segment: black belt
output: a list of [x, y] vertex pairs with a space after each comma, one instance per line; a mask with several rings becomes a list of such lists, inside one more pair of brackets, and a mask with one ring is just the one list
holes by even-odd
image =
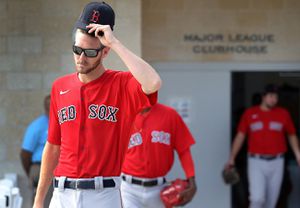
[[284, 156], [284, 154], [274, 155], [268, 155], [254, 154], [250, 154], [248, 155], [252, 158], [257, 158], [265, 160], [273, 160], [279, 158], [283, 158]]
[[[91, 179], [92, 180], [70, 180], [66, 179], [64, 184], [64, 188], [75, 189], [95, 189], [95, 181]], [[115, 181], [112, 179], [103, 179], [103, 188], [111, 188], [116, 186]], [[55, 189], [56, 188], [58, 187], [59, 180], [55, 178], [53, 181], [53, 185]]]
[[[139, 179], [133, 178], [132, 177], [131, 183], [134, 184], [143, 186], [148, 187], [150, 187], [158, 185], [158, 181], [157, 179], [153, 180], [145, 181]], [[127, 181], [126, 178], [126, 176], [124, 175], [122, 175], [122, 179], [125, 181]], [[166, 181], [165, 177], [164, 179], [163, 177], [163, 183], [167, 182]]]

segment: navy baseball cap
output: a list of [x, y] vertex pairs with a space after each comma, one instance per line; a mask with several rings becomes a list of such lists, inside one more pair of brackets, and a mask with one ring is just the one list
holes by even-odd
[[81, 29], [85, 31], [89, 30], [85, 27], [88, 25], [92, 23], [104, 25], [110, 25], [112, 31], [115, 23], [115, 14], [111, 6], [104, 2], [91, 2], [86, 5], [81, 14], [79, 18], [76, 22], [75, 27]]

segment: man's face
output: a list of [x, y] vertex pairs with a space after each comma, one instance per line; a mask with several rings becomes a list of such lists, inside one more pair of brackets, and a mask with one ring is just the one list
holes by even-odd
[[275, 107], [277, 105], [278, 101], [278, 94], [276, 93], [267, 93], [267, 94], [263, 96], [263, 103], [266, 107], [271, 108]]
[[[78, 55], [73, 52], [76, 67], [76, 71], [81, 74], [87, 74], [97, 68], [102, 62], [102, 51], [99, 51], [97, 56], [95, 57], [87, 57], [82, 51], [81, 55]], [[101, 46], [100, 42], [98, 38], [91, 37], [91, 36], [77, 31], [75, 39], [75, 43], [74, 45], [79, 47], [83, 49], [99, 49]]]

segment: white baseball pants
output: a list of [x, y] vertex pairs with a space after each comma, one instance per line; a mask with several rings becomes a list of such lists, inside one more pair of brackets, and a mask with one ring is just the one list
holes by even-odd
[[283, 178], [284, 166], [284, 158], [278, 158], [271, 160], [267, 160], [255, 158], [248, 157], [248, 170], [249, 190], [250, 194], [249, 198], [250, 202], [250, 208], [275, 208], [277, 202], [281, 187]]
[[121, 194], [124, 208], [163, 208], [165, 207], [163, 203], [160, 198], [160, 192], [165, 185], [166, 187], [166, 184], [159, 185], [151, 187], [145, 187], [140, 185], [132, 184], [122, 180], [121, 185]]
[[54, 189], [53, 195], [50, 204], [49, 208], [123, 208], [121, 198], [120, 187], [121, 179], [118, 177], [109, 177], [114, 179], [116, 185], [114, 188], [110, 188], [88, 189], [71, 189], [60, 187]]

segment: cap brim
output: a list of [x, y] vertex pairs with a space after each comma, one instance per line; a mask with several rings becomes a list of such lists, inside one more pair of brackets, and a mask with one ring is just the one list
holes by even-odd
[[85, 27], [89, 24], [84, 23], [80, 21], [77, 21], [75, 24], [75, 28], [77, 29], [81, 29], [87, 32], [87, 34], [93, 37], [95, 37], [95, 32], [89, 33], [88, 34], [89, 29]]
[[78, 28], [84, 30], [88, 32], [89, 29], [85, 27], [89, 24], [84, 23], [80, 21], [77, 21], [75, 24], [75, 28]]

